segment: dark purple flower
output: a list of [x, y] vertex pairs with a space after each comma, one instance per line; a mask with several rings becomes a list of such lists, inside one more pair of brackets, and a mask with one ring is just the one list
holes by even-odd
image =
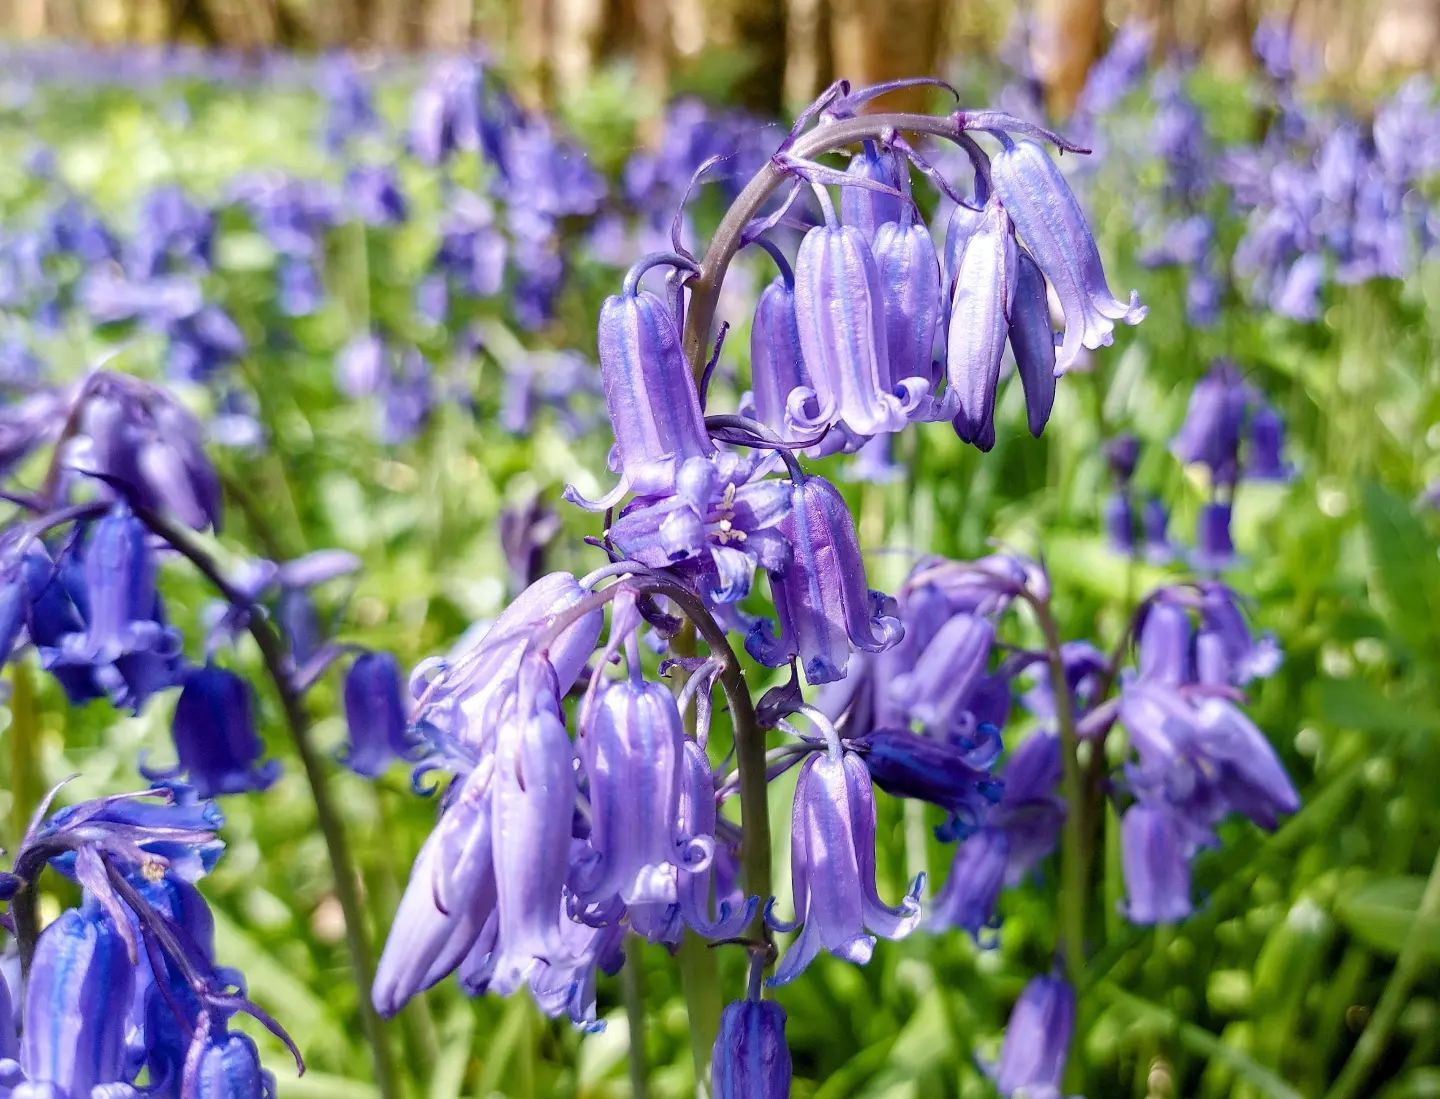
[[904, 627], [884, 608], [884, 598], [869, 590], [850, 512], [839, 492], [825, 479], [809, 475], [790, 488], [791, 508], [776, 528], [791, 546], [791, 558], [781, 572], [771, 572], [771, 589], [779, 624], [778, 634], [759, 621], [747, 637], [746, 648], [756, 660], [776, 667], [797, 656], [809, 684], [816, 685], [844, 678], [852, 647], [869, 652], [881, 652], [901, 639]]
[[1279, 414], [1269, 404], [1262, 404], [1251, 413], [1249, 425], [1249, 450], [1244, 472], [1247, 479], [1284, 482], [1290, 480], [1294, 474], [1293, 468], [1283, 457], [1285, 432], [1284, 423]]
[[728, 1004], [723, 1011], [712, 1057], [712, 1094], [715, 1099], [789, 1099], [792, 1073], [791, 1057], [785, 1039], [786, 1013], [776, 1002], [746, 999]]
[[1203, 505], [1197, 522], [1196, 546], [1191, 560], [1197, 569], [1218, 571], [1231, 567], [1237, 559], [1231, 533], [1232, 504], [1222, 501], [1213, 501]]
[[938, 736], [947, 736], [952, 733], [986, 672], [995, 638], [995, 627], [988, 617], [959, 613], [949, 618], [917, 656], [912, 670], [895, 677], [886, 687], [910, 717]]
[[848, 744], [860, 753], [876, 785], [893, 796], [919, 798], [946, 809], [955, 820], [952, 830], [971, 830], [979, 823], [992, 805], [1000, 799], [1002, 786], [991, 777], [987, 768], [983, 744], [966, 745], [932, 736], [919, 735], [902, 728], [877, 729], [860, 738], [851, 739]]
[[1169, 513], [1162, 500], [1154, 495], [1146, 499], [1142, 508], [1141, 523], [1145, 544], [1146, 557], [1153, 562], [1162, 563], [1172, 559], [1175, 551], [1168, 536]]
[[1075, 991], [1062, 976], [1035, 977], [1025, 987], [1011, 1012], [999, 1058], [991, 1073], [997, 1089], [1005, 1099], [1058, 1099], [1075, 1022]]
[[1161, 599], [1154, 599], [1146, 607], [1138, 629], [1137, 655], [1140, 679], [1176, 687], [1193, 681], [1192, 641], [1193, 635], [1189, 615], [1184, 606]]
[[891, 908], [879, 900], [875, 877], [875, 810], [870, 776], [858, 754], [841, 749], [836, 740], [827, 751], [812, 755], [802, 767], [795, 792], [792, 822], [792, 889], [797, 920], [805, 925], [781, 961], [770, 983], [779, 986], [797, 978], [822, 949], [856, 964], [866, 964], [872, 956], [876, 935], [895, 940], [909, 934], [920, 921], [919, 892], [924, 883], [921, 875], [898, 907]]
[[211, 664], [186, 672], [171, 727], [179, 763], [164, 776], [157, 774], [148, 777], [170, 777], [183, 773], [202, 798], [268, 789], [279, 774], [279, 761], [260, 762], [264, 749], [254, 722], [249, 684], [231, 671]]
[[932, 930], [961, 929], [976, 937], [995, 922], [995, 910], [1000, 892], [1005, 883], [1009, 854], [1009, 838], [1002, 829], [985, 827], [964, 838], [958, 846], [946, 884], [934, 900], [926, 924]]
[[[91, 525], [81, 553], [81, 566], [76, 585], [66, 587], [85, 624], [83, 630], [60, 635], [51, 646], [39, 640], [42, 662], [48, 670], [90, 668], [97, 684], [119, 705], [138, 712], [152, 693], [171, 685], [178, 672], [179, 632], [167, 625], [155, 586], [156, 566], [146, 542], [146, 530], [123, 503], [119, 503], [103, 518]], [[43, 614], [52, 608], [37, 601], [36, 610]]]
[[1109, 545], [1115, 552], [1126, 555], [1134, 554], [1136, 548], [1135, 535], [1135, 517], [1129, 492], [1119, 492], [1108, 495], [1104, 504], [1104, 527]]
[[198, 1099], [259, 1099], [274, 1094], [275, 1084], [272, 1074], [262, 1068], [255, 1042], [243, 1033], [225, 1031], [222, 1026], [217, 1032], [210, 1030], [208, 1015], [188, 1055], [184, 1071], [187, 1089]]
[[1238, 453], [1250, 392], [1233, 363], [1222, 360], [1215, 365], [1195, 387], [1180, 431], [1171, 444], [1172, 451], [1183, 464], [1198, 463], [1208, 466], [1215, 483], [1234, 485], [1239, 473]]
[[121, 1083], [127, 1077], [125, 1039], [134, 972], [126, 934], [120, 931], [102, 906], [89, 897], [81, 908], [68, 909], [40, 934], [26, 987], [19, 1061], [25, 1079], [33, 1086], [50, 1085], [37, 1093], [61, 1096], [88, 1096], [99, 1087]]
[[1283, 655], [1271, 634], [1254, 635], [1248, 625], [1237, 596], [1229, 587], [1217, 581], [1206, 581], [1199, 585], [1201, 617], [1201, 628], [1196, 644], [1198, 680], [1208, 684], [1243, 686], [1254, 679], [1269, 677], [1279, 666]]
[[1028, 251], [1020, 249], [1017, 255], [1017, 281], [1009, 318], [1008, 336], [1021, 382], [1027, 410], [1027, 425], [1033, 436], [1038, 438], [1043, 432], [1053, 408], [1056, 389], [1055, 367], [1056, 351], [1044, 278]]
[[1147, 312], [1133, 290], [1128, 304], [1117, 301], [1108, 288], [1098, 250], [1079, 203], [1049, 154], [1033, 141], [1010, 143], [992, 161], [993, 184], [1006, 213], [1027, 244], [1040, 269], [1054, 287], [1065, 318], [1065, 330], [1056, 361], [1056, 373], [1064, 373], [1075, 363], [1082, 347], [1093, 350], [1112, 342], [1114, 323], [1138, 324]]
[[378, 776], [392, 759], [405, 758], [414, 746], [407, 732], [407, 722], [402, 700], [399, 668], [395, 656], [386, 652], [366, 652], [357, 657], [346, 674], [343, 695], [349, 739], [343, 762], [357, 773], [372, 778]]

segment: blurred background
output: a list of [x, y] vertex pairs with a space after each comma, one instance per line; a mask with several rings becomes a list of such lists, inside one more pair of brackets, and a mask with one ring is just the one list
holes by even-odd
[[[794, 111], [834, 78], [947, 77], [970, 106], [993, 105], [1062, 128], [1096, 152], [1060, 162], [1094, 225], [1113, 289], [1139, 288], [1151, 314], [1063, 381], [1046, 435], [1031, 439], [1015, 383], [1001, 397], [996, 450], [983, 456], [941, 423], [906, 432], [894, 452], [823, 459], [858, 517], [873, 586], [895, 591], [915, 547], [965, 559], [998, 542], [1046, 557], [1065, 636], [1111, 649], [1144, 591], [1190, 575], [1195, 530], [1213, 486], [1171, 452], [1194, 387], [1223, 356], [1286, 425], [1287, 480], [1242, 485], [1234, 499], [1235, 556], [1224, 573], [1286, 657], [1249, 706], [1294, 780], [1303, 807], [1271, 835], [1235, 819], [1196, 861], [1194, 917], [1158, 930], [1124, 922], [1117, 820], [1108, 814], [1096, 909], [1106, 935], [1082, 999], [1076, 1061], [1089, 1099], [1424, 1099], [1440, 1095], [1440, 802], [1440, 262], [1440, 0], [1038, 0], [1021, 8], [991, 0], [0, 0], [0, 460], [30, 484], [46, 438], [25, 426], [98, 363], [167, 385], [200, 419], [225, 488], [226, 523], [214, 552], [230, 568], [337, 547], [361, 563], [356, 575], [295, 600], [293, 634], [393, 652], [406, 673], [490, 618], [539, 570], [594, 568], [598, 520], [560, 502], [565, 483], [598, 494], [610, 438], [594, 364], [596, 311], [636, 257], [663, 246], [694, 169], [715, 153], [734, 156], [686, 209], [686, 241], [703, 243], [747, 172], [766, 160]], [[801, 1099], [994, 1099], [984, 1071], [1021, 987], [1050, 964], [1056, 916], [1052, 865], [999, 900], [999, 931], [926, 933], [883, 946], [863, 969], [827, 957], [782, 992]], [[278, 1043], [255, 1032], [284, 1097], [364, 1099], [375, 1095], [327, 852], [277, 707], [260, 686], [256, 722], [283, 775], [271, 790], [225, 798], [227, 854], [204, 888], [216, 911], [218, 950], [305, 1048], [311, 1071], [295, 1082]], [[448, 979], [407, 1007], [389, 1027], [409, 1097], [626, 1097], [628, 1029], [617, 980], [600, 980], [598, 1036], [542, 1016], [526, 997], [469, 999]], [[138, 752], [171, 760], [172, 690], [131, 717], [99, 700], [76, 706], [30, 654], [7, 669], [0, 809], [12, 849], [44, 788], [78, 772], [67, 799], [134, 788]], [[334, 757], [347, 738], [337, 673], [306, 696], [356, 851], [371, 939], [382, 940], [435, 811], [397, 762], [375, 782], [344, 771]], [[649, 946], [637, 952], [651, 1018], [643, 1036], [653, 1099], [689, 1099], [703, 1073], [670, 954]], [[886, 799], [881, 809], [881, 895], [892, 899], [922, 867], [940, 889], [956, 855], [929, 832], [939, 814]], [[721, 313], [735, 324], [714, 382], [729, 408], [748, 378], [749, 319], [769, 262], [746, 252], [732, 271]], [[192, 661], [202, 659], [214, 598], [194, 575], [167, 563], [161, 587]], [[1130, 500], [1157, 505], [1167, 565], [1109, 518]], [[1118, 479], [1104, 447], [1134, 435], [1139, 462]], [[257, 654], [241, 644], [220, 659], [258, 676]], [[738, 960], [717, 962], [727, 995], [742, 986]], [[919, 203], [937, 228], [946, 210], [928, 186]], [[885, 105], [944, 103], [932, 88]], [[789, 819], [783, 782], [771, 818]]]
[[[103, 45], [176, 43], [238, 51], [349, 49], [373, 53], [456, 50], [479, 40], [504, 58], [524, 93], [542, 100], [585, 81], [597, 68], [617, 61], [633, 66], [654, 93], [702, 91], [767, 113], [808, 100], [840, 72], [861, 83], [936, 71], [948, 59], [993, 51], [1015, 34], [1016, 5], [1001, 0], [441, 0], [2, 0], [0, 33], [17, 40], [62, 39]], [[1251, 35], [1261, 19], [1281, 19], [1316, 49], [1331, 80], [1354, 91], [1372, 87], [1398, 72], [1420, 71], [1440, 64], [1440, 2], [1422, 0], [1034, 0], [1019, 11], [1037, 30], [1026, 45], [1057, 109], [1071, 106], [1113, 26], [1141, 20], [1153, 28], [1156, 54], [1178, 49], [1199, 55], [1223, 72], [1238, 73], [1252, 64]]]

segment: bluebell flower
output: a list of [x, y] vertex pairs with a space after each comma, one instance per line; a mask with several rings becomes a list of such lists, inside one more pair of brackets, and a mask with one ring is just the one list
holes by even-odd
[[1131, 922], [1139, 924], [1172, 923], [1186, 918], [1193, 911], [1190, 896], [1190, 861], [1193, 853], [1171, 811], [1163, 806], [1140, 801], [1126, 811], [1121, 823], [1121, 844], [1122, 866], [1127, 896], [1125, 914]]
[[91, 897], [81, 907], [66, 910], [40, 934], [26, 987], [19, 1063], [25, 1078], [32, 1085], [52, 1085], [57, 1096], [89, 1096], [95, 1088], [122, 1083], [126, 1078], [126, 1026], [134, 975], [133, 941], [117, 927], [106, 910]]
[[446, 272], [462, 293], [473, 298], [491, 297], [500, 291], [506, 267], [508, 244], [494, 221], [494, 216], [489, 204], [479, 196], [461, 190], [451, 200], [451, 206], [441, 230], [441, 243], [435, 261], [437, 268]]
[[994, 409], [1000, 371], [1018, 279], [1017, 246], [1010, 218], [998, 198], [993, 197], [985, 206], [978, 225], [968, 236], [956, 270], [947, 332], [946, 375], [956, 413], [953, 425], [960, 438], [986, 452], [994, 445]]
[[[844, 186], [841, 190], [841, 214], [843, 222], [860, 230], [867, 240], [874, 241], [882, 225], [900, 222], [907, 202], [901, 195], [855, 186]], [[865, 141], [861, 151], [850, 159], [845, 173], [849, 178], [868, 181], [899, 191], [902, 185], [902, 175], [908, 175], [909, 169], [894, 149], [874, 141]]]
[[[878, 896], [875, 877], [875, 813], [870, 775], [858, 754], [843, 750], [836, 739], [826, 751], [813, 754], [802, 766], [795, 793], [792, 826], [792, 888], [797, 922], [804, 926], [781, 961], [769, 983], [780, 986], [797, 978], [822, 949], [856, 964], [866, 964], [872, 955], [877, 936], [900, 939], [916, 927], [921, 916], [918, 896], [924, 880], [921, 874], [898, 907], [886, 906]], [[782, 931], [795, 927], [771, 918]]]
[[203, 798], [267, 789], [279, 775], [279, 761], [261, 761], [264, 749], [255, 726], [248, 682], [226, 669], [209, 664], [186, 672], [171, 728], [179, 761], [171, 771], [154, 773], [151, 777], [171, 777], [183, 773]]
[[[609, 412], [622, 480], [612, 493], [588, 507], [604, 510], [628, 493], [666, 495], [674, 491], [678, 472], [687, 459], [707, 457], [715, 451], [705, 426], [695, 382], [681, 350], [678, 327], [668, 305], [656, 295], [637, 287], [644, 265], [632, 269], [622, 293], [605, 299], [599, 322], [599, 354], [607, 408]], [[579, 495], [567, 488], [567, 498], [580, 503]]]
[[1192, 561], [1197, 569], [1209, 571], [1222, 571], [1234, 565], [1237, 559], [1231, 533], [1232, 505], [1227, 501], [1213, 501], [1202, 505], [1197, 522], [1196, 546], [1191, 556]]
[[372, 778], [378, 776], [392, 760], [404, 758], [411, 753], [414, 743], [407, 733], [407, 719], [402, 701], [399, 667], [393, 654], [382, 652], [365, 652], [357, 657], [345, 675], [343, 699], [349, 739], [343, 762], [357, 773]]
[[1133, 291], [1128, 304], [1117, 300], [1109, 290], [1094, 239], [1075, 196], [1048, 153], [1036, 143], [1024, 140], [1008, 144], [992, 161], [992, 179], [999, 200], [1042, 271], [1054, 288], [1065, 318], [1065, 330], [1056, 361], [1056, 373], [1063, 373], [1074, 364], [1082, 348], [1094, 350], [1111, 342], [1114, 323], [1139, 324], [1147, 312]]
[[137, 220], [137, 227], [126, 257], [126, 269], [134, 277], [141, 279], [193, 269], [208, 270], [211, 264], [216, 226], [215, 215], [190, 199], [178, 186], [164, 185], [151, 190], [142, 201]]
[[385, 165], [362, 165], [351, 169], [346, 176], [345, 195], [352, 209], [361, 221], [373, 227], [387, 227], [403, 223], [409, 217], [409, 207], [393, 168]]
[[766, 465], [725, 450], [710, 459], [694, 458], [685, 462], [678, 473], [675, 495], [666, 497], [643, 497], [628, 506], [608, 530], [608, 536], [622, 554], [653, 568], [677, 567], [694, 573], [712, 599], [726, 604], [746, 597], [757, 565], [773, 572], [784, 568], [789, 558], [789, 545], [778, 528], [792, 504], [789, 481], [759, 478]]
[[491, 806], [494, 787], [494, 755], [489, 755], [452, 790], [437, 825], [417, 855], [382, 953], [371, 992], [372, 1003], [383, 1016], [393, 1015], [414, 995], [455, 970], [488, 931], [487, 955], [492, 948], [498, 927]]
[[1185, 464], [1198, 463], [1207, 466], [1215, 483], [1233, 485], [1239, 476], [1239, 448], [1251, 393], [1233, 363], [1221, 359], [1195, 387], [1180, 431], [1171, 444], [1172, 452]]
[[588, 781], [587, 790], [591, 806], [589, 844], [592, 855], [576, 869], [575, 884], [579, 897], [589, 903], [602, 903], [616, 895], [627, 905], [661, 902], [668, 904], [677, 901], [676, 871], [691, 872], [706, 868], [714, 846], [712, 837], [684, 835], [679, 828], [684, 732], [674, 694], [666, 687], [638, 679], [638, 669], [632, 667], [630, 677], [603, 686], [593, 700], [587, 699], [578, 749]]
[[456, 58], [435, 66], [428, 80], [415, 95], [411, 109], [409, 133], [409, 149], [424, 165], [435, 166], [443, 164], [457, 151], [478, 151], [481, 140], [481, 108], [483, 69], [470, 58]]
[[1064, 977], [1057, 975], [1033, 978], [1025, 987], [1011, 1012], [998, 1060], [991, 1071], [997, 1090], [1007, 1099], [1061, 1099], [1061, 1085], [1075, 1023], [1075, 991]]
[[760, 662], [776, 667], [797, 656], [808, 682], [816, 685], [844, 678], [852, 648], [879, 653], [900, 640], [904, 628], [885, 606], [885, 599], [867, 588], [864, 566], [850, 513], [838, 491], [821, 477], [807, 476], [790, 487], [791, 506], [777, 528], [792, 548], [790, 559], [780, 572], [771, 572], [771, 590], [779, 624], [778, 633], [760, 621], [747, 636], [746, 649]]
[[772, 1001], [746, 999], [728, 1004], [722, 1014], [711, 1061], [711, 1088], [714, 1099], [788, 1099], [791, 1091], [792, 1063], [785, 1037], [786, 1014], [780, 1005]]
[[282, 258], [278, 265], [276, 300], [281, 314], [290, 317], [304, 317], [312, 315], [318, 310], [324, 299], [324, 289], [321, 283], [319, 270], [307, 259]]
[[[167, 624], [155, 586], [156, 568], [144, 527], [121, 502], [104, 517], [91, 525], [81, 553], [80, 584], [68, 591], [84, 622], [83, 630], [62, 634], [51, 644], [40, 643], [42, 663], [49, 670], [90, 668], [96, 682], [118, 706], [127, 707], [138, 713], [151, 694], [172, 684], [179, 672], [180, 633]], [[55, 604], [37, 602], [37, 611], [48, 614]]]

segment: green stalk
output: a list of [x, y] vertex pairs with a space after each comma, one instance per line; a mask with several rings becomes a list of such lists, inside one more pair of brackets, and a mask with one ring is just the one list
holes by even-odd
[[370, 999], [375, 963], [360, 892], [358, 870], [345, 833], [343, 820], [334, 801], [321, 755], [313, 741], [311, 721], [302, 699], [290, 681], [286, 648], [264, 612], [226, 579], [208, 553], [195, 540], [190, 532], [137, 505], [133, 512], [151, 530], [185, 558], [232, 604], [250, 607], [246, 626], [255, 642], [280, 701], [286, 729], [300, 759], [313, 798], [316, 815], [334, 872], [336, 898], [342, 909], [350, 964], [358, 995], [358, 1009], [366, 1038], [371, 1049], [377, 1087], [382, 1099], [399, 1099], [400, 1089], [388, 1040]]
[[1373, 1014], [1339, 1076], [1324, 1099], [1349, 1099], [1360, 1094], [1374, 1094], [1377, 1082], [1370, 1077], [1377, 1062], [1385, 1050], [1393, 1030], [1408, 1001], [1410, 990], [1421, 975], [1440, 928], [1440, 851], [1437, 852], [1426, 886], [1395, 965]]
[[649, 1099], [649, 1069], [645, 1044], [646, 1026], [645, 993], [641, 959], [642, 938], [630, 934], [625, 942], [625, 963], [621, 971], [622, 994], [628, 1025], [628, 1051], [627, 1056], [632, 1099]]
[[39, 734], [34, 679], [28, 660], [18, 659], [12, 663], [12, 681], [10, 747], [11, 832], [14, 850], [18, 852], [28, 828], [30, 815], [38, 801], [38, 780], [35, 753]]
[[687, 930], [676, 957], [683, 997], [687, 1007], [692, 1061], [694, 1066], [696, 1099], [709, 1099], [711, 1057], [718, 1034], [723, 1006], [720, 991], [718, 955], [703, 938]]

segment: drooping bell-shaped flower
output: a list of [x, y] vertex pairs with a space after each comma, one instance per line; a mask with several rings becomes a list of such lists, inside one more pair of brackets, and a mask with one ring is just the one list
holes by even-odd
[[674, 694], [662, 685], [643, 681], [632, 667], [631, 677], [605, 685], [592, 703], [587, 700], [587, 720], [578, 744], [587, 777], [591, 812], [589, 841], [594, 861], [577, 869], [576, 886], [581, 899], [601, 903], [617, 895], [626, 905], [676, 902], [676, 877], [672, 870], [702, 870], [708, 863], [714, 839], [681, 835], [678, 819], [685, 736]]
[[1229, 501], [1211, 501], [1202, 506], [1197, 522], [1196, 544], [1191, 560], [1198, 569], [1220, 571], [1230, 567], [1236, 563], [1236, 553], [1231, 532], [1232, 506]]
[[1058, 1099], [1075, 1021], [1075, 992], [1065, 977], [1056, 975], [1033, 978], [1026, 986], [1011, 1012], [999, 1058], [991, 1073], [997, 1089], [1005, 1099]]
[[133, 960], [128, 956], [126, 937], [99, 904], [89, 897], [81, 907], [66, 910], [40, 934], [26, 987], [19, 1061], [26, 1080], [33, 1085], [49, 1084], [59, 1096], [89, 1096], [95, 1088], [124, 1081], [126, 1066], [125, 1038], [133, 978]]
[[1121, 825], [1121, 844], [1122, 866], [1127, 896], [1126, 917], [1135, 924], [1175, 923], [1189, 916], [1192, 910], [1190, 895], [1190, 851], [1171, 812], [1163, 806], [1138, 802], [1125, 812]]
[[[908, 202], [899, 195], [861, 186], [841, 186], [841, 216], [844, 224], [860, 229], [866, 239], [873, 242], [882, 226], [900, 221]], [[845, 174], [853, 180], [871, 182], [896, 191], [902, 187], [902, 173], [908, 174], [908, 169], [894, 149], [867, 140], [860, 153], [851, 158]]]
[[[518, 596], [494, 622], [479, 641], [464, 645], [450, 657], [423, 663], [412, 676], [412, 692], [417, 696], [418, 730], [443, 752], [474, 752], [493, 744], [504, 707], [515, 693], [522, 658], [534, 635], [585, 597], [587, 592], [570, 572], [554, 572], [539, 579]], [[561, 632], [547, 647], [557, 691], [567, 691], [576, 680], [592, 654], [604, 622], [603, 612], [597, 608]]]
[[1299, 807], [1299, 796], [1268, 740], [1243, 711], [1225, 698], [1206, 698], [1197, 706], [1197, 722], [1204, 751], [1214, 768], [1218, 765], [1220, 785], [1229, 808], [1241, 813], [1262, 827], [1273, 830], [1281, 813], [1294, 813]]
[[899, 219], [882, 222], [872, 239], [872, 249], [878, 270], [884, 310], [884, 329], [891, 375], [896, 381], [919, 377], [929, 388], [934, 382], [934, 336], [941, 320], [943, 298], [938, 257], [928, 229], [910, 216], [908, 209]]
[[1175, 551], [1168, 536], [1169, 512], [1162, 500], [1154, 495], [1145, 500], [1141, 514], [1141, 525], [1145, 543], [1145, 555], [1151, 562], [1162, 563], [1167, 562], [1174, 557]]
[[1283, 655], [1271, 634], [1254, 635], [1247, 623], [1238, 598], [1232, 589], [1217, 581], [1207, 581], [1200, 585], [1201, 630], [1197, 642], [1198, 680], [1208, 684], [1242, 686], [1254, 679], [1268, 677], [1279, 667]]
[[1056, 360], [1056, 373], [1064, 373], [1074, 364], [1082, 348], [1093, 350], [1112, 343], [1114, 323], [1139, 324], [1147, 311], [1133, 290], [1128, 304], [1117, 300], [1109, 289], [1095, 241], [1078, 201], [1054, 161], [1040, 145], [1028, 140], [1010, 143], [992, 160], [992, 179], [995, 192], [1046, 278], [1053, 284], [1065, 318], [1065, 329]]
[[1171, 444], [1172, 453], [1184, 464], [1198, 463], [1207, 466], [1215, 483], [1234, 485], [1239, 473], [1238, 453], [1249, 397], [1249, 390], [1233, 363], [1221, 360], [1194, 387], [1181, 429]]
[[911, 377], [896, 382], [890, 361], [885, 326], [884, 293], [876, 260], [862, 230], [837, 223], [827, 195], [824, 199], [827, 221], [807, 232], [800, 245], [795, 264], [795, 306], [803, 358], [816, 393], [817, 405], [811, 429], [840, 423], [860, 437], [901, 430], [929, 387], [925, 380]]
[[171, 725], [179, 762], [171, 772], [149, 775], [153, 778], [171, 777], [183, 773], [202, 798], [268, 789], [279, 774], [279, 761], [260, 761], [264, 751], [253, 716], [249, 684], [235, 673], [212, 664], [187, 671]]
[[606, 405], [616, 441], [622, 487], [593, 507], [609, 507], [628, 491], [640, 494], [667, 494], [673, 490], [678, 469], [687, 459], [712, 455], [714, 447], [707, 432], [694, 379], [682, 352], [676, 319], [663, 299], [638, 287], [644, 262], [629, 273], [621, 294], [608, 297], [601, 308], [599, 324], [599, 354]]
[[777, 528], [790, 544], [792, 556], [781, 572], [771, 572], [771, 589], [779, 624], [778, 635], [763, 622], [757, 623], [747, 638], [747, 650], [760, 662], [776, 667], [797, 656], [811, 685], [836, 681], [844, 677], [852, 647], [873, 653], [884, 650], [904, 636], [899, 621], [883, 609], [883, 597], [869, 590], [851, 515], [841, 495], [828, 481], [816, 476], [807, 476], [791, 486], [791, 508]]
[[548, 958], [564, 956], [561, 934], [562, 894], [570, 869], [571, 834], [577, 794], [572, 744], [551, 699], [540, 702], [530, 714], [518, 713], [502, 722], [495, 748], [496, 772], [492, 808], [493, 861], [499, 913], [498, 938], [490, 986], [500, 996], [516, 991]]
[[[709, 865], [677, 874], [678, 913], [686, 926], [707, 937], [720, 939], [738, 936], [751, 921], [760, 902], [759, 898], [744, 898], [738, 889], [731, 889], [719, 870], [725, 848], [717, 847]], [[687, 737], [683, 746], [680, 807], [678, 821], [682, 835], [714, 840], [717, 824], [714, 775], [704, 746]], [[712, 892], [716, 893], [718, 905], [712, 912]]]
[[394, 655], [386, 652], [366, 652], [357, 657], [345, 675], [343, 698], [349, 741], [345, 751], [344, 763], [359, 774], [373, 778], [380, 774], [392, 760], [405, 757], [414, 745], [407, 733], [407, 723], [401, 696], [399, 667]]
[[258, 1049], [250, 1036], [236, 1031], [228, 1031], [221, 1025], [212, 1030], [207, 1017], [187, 1057], [184, 1073], [184, 1094], [199, 1099], [262, 1099], [275, 1093], [274, 1077], [261, 1066]]
[[901, 939], [916, 927], [921, 916], [918, 898], [924, 875], [918, 878], [899, 906], [891, 908], [879, 900], [875, 876], [875, 810], [870, 776], [857, 753], [842, 750], [837, 738], [827, 751], [813, 755], [804, 763], [796, 786], [792, 818], [792, 889], [797, 920], [804, 926], [781, 961], [770, 983], [780, 986], [798, 977], [822, 949], [856, 964], [866, 964], [872, 955], [876, 938]]
[[90, 379], [80, 412], [77, 440], [67, 454], [72, 466], [128, 494], [139, 505], [171, 514], [198, 530], [219, 525], [221, 513], [220, 480], [204, 450], [202, 428], [191, 414], [162, 388], [133, 378], [101, 372]]
[[978, 938], [981, 931], [995, 923], [995, 907], [1005, 881], [1010, 846], [1008, 836], [1002, 829], [986, 827], [963, 839], [957, 848], [950, 873], [943, 888], [933, 902], [926, 924], [932, 930], [961, 929]]
[[936, 736], [919, 735], [903, 728], [876, 729], [849, 742], [861, 754], [875, 784], [893, 796], [918, 798], [939, 806], [951, 813], [958, 831], [967, 831], [979, 825], [987, 810], [1001, 797], [1001, 786], [983, 765], [986, 749], [977, 744], [975, 751], [967, 751], [962, 744]]
[[1135, 533], [1135, 517], [1132, 500], [1128, 491], [1121, 491], [1107, 496], [1104, 505], [1104, 527], [1109, 546], [1114, 552], [1128, 556], [1134, 553], [1136, 548]]
[[1248, 428], [1249, 442], [1248, 460], [1244, 470], [1245, 476], [1253, 480], [1286, 482], [1294, 476], [1294, 469], [1283, 457], [1285, 434], [1284, 422], [1277, 411], [1267, 404], [1263, 404], [1251, 414]]
[[89, 666], [96, 682], [108, 693], [117, 706], [126, 706], [138, 712], [151, 694], [172, 684], [178, 671], [179, 633], [163, 621], [163, 611], [155, 586], [155, 562], [146, 541], [146, 530], [124, 503], [117, 503], [109, 513], [91, 526], [82, 551], [79, 581], [70, 591], [84, 619], [84, 631], [62, 635], [52, 648], [41, 642], [42, 662], [52, 670]]
[[411, 996], [441, 980], [465, 959], [489, 922], [495, 921], [496, 887], [493, 866], [492, 796], [496, 757], [488, 754], [462, 781], [417, 856], [378, 964], [371, 994], [376, 1010], [387, 1017], [398, 1011]]
[[1056, 351], [1044, 278], [1028, 251], [1019, 248], [1017, 255], [1017, 276], [1015, 294], [1010, 310], [1008, 335], [1022, 387], [1027, 411], [1027, 426], [1034, 437], [1040, 437], [1052, 412], [1056, 390], [1055, 366]]
[[895, 699], [902, 700], [907, 713], [930, 731], [943, 736], [951, 732], [986, 670], [995, 636], [993, 623], [986, 616], [955, 614], [940, 629], [920, 653], [913, 670], [897, 677], [885, 687]]
[[1000, 202], [992, 197], [985, 207], [978, 227], [970, 234], [961, 255], [951, 302], [946, 354], [946, 373], [956, 413], [953, 423], [959, 437], [987, 452], [994, 444], [994, 408], [1002, 358], [1009, 331], [1009, 319], [1018, 281], [1017, 248], [1009, 217]]
[[728, 1004], [722, 1014], [711, 1062], [713, 1099], [789, 1099], [791, 1091], [792, 1063], [785, 1037], [786, 1014], [783, 1008], [773, 1001], [746, 999]]
[[1139, 672], [1142, 679], [1171, 686], [1178, 686], [1193, 679], [1192, 656], [1193, 633], [1189, 616], [1184, 607], [1164, 599], [1155, 599], [1149, 603], [1139, 628], [1137, 648]]

